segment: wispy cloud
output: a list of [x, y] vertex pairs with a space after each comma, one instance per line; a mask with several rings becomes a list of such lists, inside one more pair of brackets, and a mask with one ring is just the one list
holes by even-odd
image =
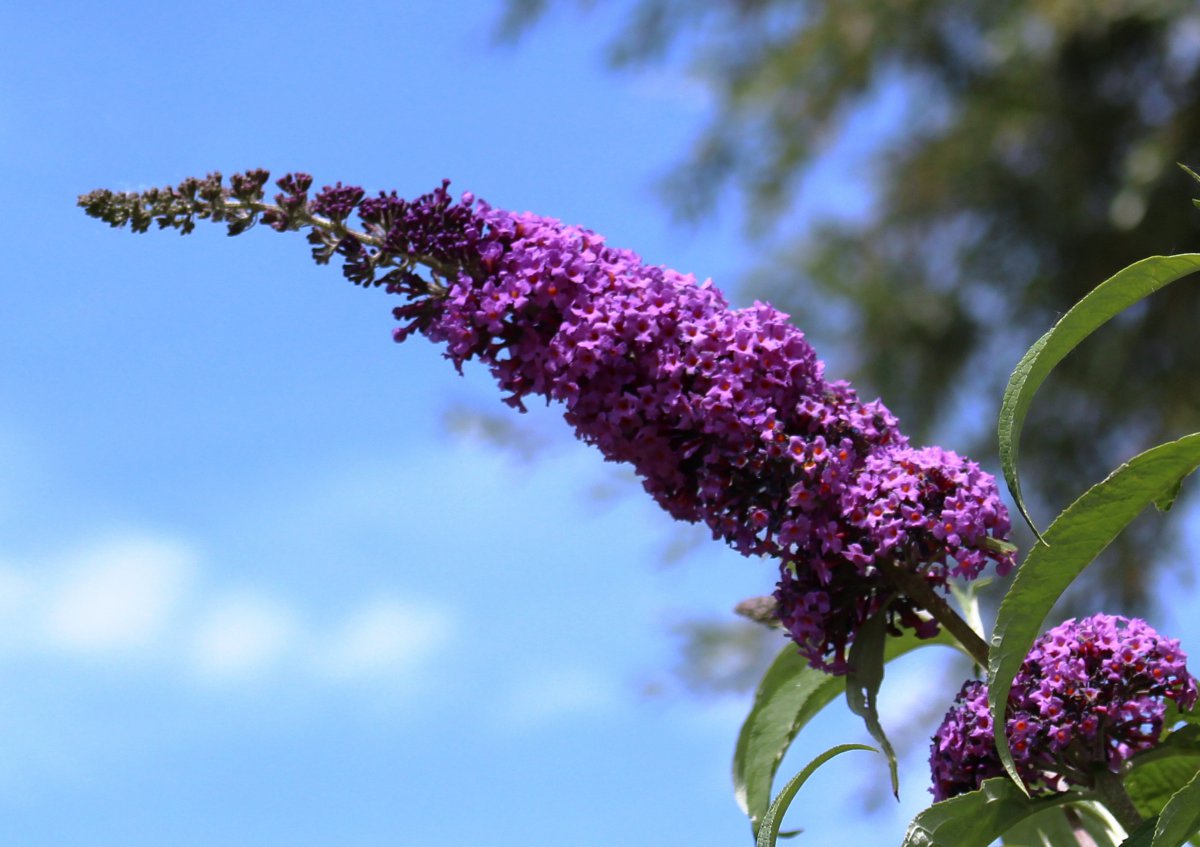
[[293, 610], [275, 599], [246, 591], [239, 591], [209, 601], [191, 635], [187, 656], [189, 666], [206, 679], [243, 679], [261, 675], [284, 664], [302, 635], [302, 629]]
[[148, 648], [161, 644], [193, 582], [196, 556], [190, 548], [178, 541], [137, 534], [129, 537], [108, 539], [71, 553], [39, 588], [43, 598], [42, 618], [48, 644], [67, 651], [95, 654]]
[[390, 685], [447, 645], [454, 635], [453, 615], [443, 603], [381, 594], [367, 595], [332, 622], [262, 586], [222, 585], [205, 566], [204, 557], [184, 540], [153, 533], [125, 531], [24, 566], [0, 563], [0, 658], [70, 659], [98, 664], [113, 661], [206, 684], [244, 685], [282, 676], [323, 684], [362, 682]]
[[620, 688], [609, 678], [593, 670], [575, 667], [545, 669], [522, 677], [510, 692], [505, 707], [498, 712], [506, 724], [522, 728], [558, 720], [611, 713], [622, 703]]
[[339, 629], [322, 645], [323, 649], [315, 656], [315, 666], [322, 674], [335, 679], [358, 679], [377, 676], [388, 677], [408, 670], [429, 656], [452, 637], [452, 622], [449, 616], [439, 609], [391, 598], [377, 598], [350, 615]]

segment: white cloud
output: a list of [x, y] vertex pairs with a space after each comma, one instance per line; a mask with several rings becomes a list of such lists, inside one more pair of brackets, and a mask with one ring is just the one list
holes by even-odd
[[522, 727], [580, 715], [595, 715], [611, 712], [620, 702], [619, 692], [611, 680], [594, 671], [581, 668], [562, 668], [544, 671], [536, 676], [527, 678], [512, 691], [506, 708], [501, 714], [510, 724]]
[[0, 564], [0, 649], [5, 655], [24, 649], [31, 636], [30, 609], [36, 599], [36, 586], [33, 580], [15, 567]]
[[338, 632], [334, 633], [317, 657], [317, 666], [323, 673], [334, 678], [391, 677], [404, 673], [431, 654], [450, 637], [453, 626], [450, 615], [438, 607], [403, 602], [395, 598], [378, 598], [352, 614]]
[[176, 541], [148, 536], [133, 536], [107, 540], [69, 556], [51, 585], [47, 586], [43, 622], [47, 638], [52, 645], [69, 651], [94, 654], [152, 647], [161, 643], [192, 582], [194, 555], [187, 546]]
[[0, 561], [0, 659], [29, 656], [40, 658], [82, 657], [92, 663], [119, 662], [122, 668], [173, 674], [180, 678], [246, 686], [282, 676], [326, 684], [360, 683], [390, 685], [400, 676], [408, 675], [453, 638], [453, 617], [443, 604], [385, 595], [363, 597], [350, 613], [325, 625], [312, 625], [303, 606], [280, 599], [266, 586], [232, 587], [215, 582], [190, 544], [177, 538], [141, 532], [114, 533], [62, 555], [24, 563]]
[[34, 589], [33, 580], [11, 567], [0, 567], [0, 616], [7, 617], [11, 614], [17, 612], [28, 603]]
[[295, 614], [284, 605], [270, 598], [249, 593], [235, 593], [218, 599], [209, 606], [192, 635], [188, 659], [193, 669], [203, 676], [211, 678], [244, 678], [263, 673], [279, 665], [296, 643], [301, 634]]

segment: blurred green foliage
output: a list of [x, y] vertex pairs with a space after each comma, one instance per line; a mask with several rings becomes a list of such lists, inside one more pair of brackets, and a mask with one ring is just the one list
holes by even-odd
[[[866, 395], [880, 394], [915, 442], [939, 441], [995, 465], [995, 415], [1003, 382], [1025, 348], [1086, 292], [1121, 268], [1148, 255], [1200, 250], [1200, 215], [1189, 202], [1196, 186], [1174, 163], [1200, 163], [1200, 7], [1190, 0], [700, 0], [632, 0], [620, 6], [625, 23], [612, 37], [609, 59], [632, 72], [651, 64], [684, 65], [712, 97], [711, 115], [686, 157], [664, 181], [664, 197], [675, 214], [697, 221], [734, 202], [772, 258], [748, 274], [742, 299], [764, 297], [791, 314], [825, 356]], [[1110, 326], [1060, 367], [1025, 429], [1021, 473], [1037, 519], [1043, 524], [1112, 468], [1142, 449], [1197, 428], [1200, 417], [1200, 286], [1186, 282], [1160, 293]], [[851, 120], [887, 100], [900, 103], [878, 138], [848, 139], [871, 147], [867, 212], [791, 228], [799, 192], [817, 160], [863, 123]], [[1088, 611], [1139, 612], [1153, 606], [1153, 577], [1173, 556], [1171, 525], [1151, 516], [1133, 525], [1084, 581]], [[547, 12], [550, 0], [508, 0], [502, 29], [513, 36]]]

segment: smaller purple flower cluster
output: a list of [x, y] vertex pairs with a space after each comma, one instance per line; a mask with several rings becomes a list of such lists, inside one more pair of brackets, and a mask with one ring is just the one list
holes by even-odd
[[[1013, 558], [987, 546], [988, 532], [1001, 539], [1009, 532], [1008, 517], [996, 493], [994, 479], [975, 464], [939, 447], [911, 448], [902, 437], [869, 453], [837, 486], [799, 483], [792, 490], [789, 505], [799, 501], [800, 509], [791, 522], [796, 546], [787, 552], [804, 567], [784, 567], [775, 593], [781, 621], [812, 663], [835, 673], [846, 672], [846, 648], [860, 624], [878, 609], [879, 597], [888, 588], [877, 567], [882, 560], [894, 560], [917, 572], [931, 587], [944, 588], [951, 576], [974, 580], [991, 560], [996, 562], [998, 575], [1008, 574]], [[894, 622], [924, 638], [936, 635], [939, 627], [907, 596], [894, 597], [889, 610]], [[820, 646], [824, 661], [817, 662], [812, 644]]]
[[[1142, 620], [1098, 614], [1077, 622], [1073, 618], [1043, 634], [1035, 643], [1014, 680], [1007, 706], [1006, 733], [1018, 772], [1029, 788], [1046, 792], [1063, 790], [1070, 785], [1090, 786], [1096, 767], [1117, 772], [1132, 755], [1156, 746], [1162, 733], [1167, 699], [1186, 712], [1197, 702], [1197, 687], [1186, 666], [1186, 658], [1177, 640], [1164, 638]], [[983, 681], [967, 681], [932, 739], [930, 762], [933, 781], [931, 792], [938, 801], [977, 789], [985, 779], [1004, 774], [995, 745], [994, 728]]]

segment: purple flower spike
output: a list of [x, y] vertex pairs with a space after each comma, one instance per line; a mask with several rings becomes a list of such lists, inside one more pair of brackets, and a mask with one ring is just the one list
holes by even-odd
[[[713, 534], [747, 555], [772, 557], [782, 565], [776, 596], [779, 617], [811, 665], [844, 673], [848, 647], [865, 619], [883, 610], [893, 631], [903, 626], [930, 637], [938, 628], [915, 602], [880, 577], [880, 564], [897, 562], [939, 589], [952, 577], [974, 578], [991, 561], [1002, 574], [1013, 565], [1013, 553], [1001, 544], [1010, 527], [993, 479], [974, 464], [937, 448], [911, 449], [891, 413], [879, 401], [863, 402], [846, 383], [826, 381], [823, 362], [787, 316], [763, 303], [733, 310], [712, 283], [644, 262], [630, 251], [611, 248], [594, 232], [538, 216], [497, 210], [468, 194], [454, 202], [446, 184], [410, 202], [388, 193], [366, 198], [357, 186], [327, 186], [307, 203], [311, 177], [291, 174], [280, 180], [279, 208], [262, 203], [265, 171], [235, 178], [240, 194], [220, 191], [221, 175], [135, 196], [96, 192], [79, 199], [88, 212], [115, 225], [190, 227], [196, 217], [227, 221], [238, 233], [259, 219], [278, 229], [308, 228], [316, 262], [343, 256], [345, 275], [358, 285], [381, 285], [408, 301], [394, 309], [398, 342], [417, 332], [442, 345], [458, 369], [470, 358], [486, 363], [516, 409], [532, 395], [559, 402], [579, 438], [598, 447], [609, 460], [631, 463], [656, 501], [675, 518], [707, 524]], [[356, 207], [360, 231], [345, 223]]]
[[[456, 366], [474, 356], [489, 364], [512, 405], [521, 408], [529, 394], [560, 401], [580, 438], [599, 447], [609, 460], [633, 463], [647, 491], [675, 518], [704, 524], [745, 555], [767, 555], [784, 563], [776, 596], [781, 621], [812, 664], [835, 673], [845, 673], [847, 648], [864, 619], [879, 610], [888, 591], [873, 563], [883, 558], [912, 563], [933, 586], [943, 587], [950, 576], [976, 577], [990, 560], [1006, 573], [1013, 559], [986, 542], [1006, 537], [1010, 524], [991, 477], [949, 451], [910, 448], [890, 412], [879, 401], [863, 403], [846, 383], [825, 381], [823, 364], [787, 316], [762, 303], [734, 311], [712, 285], [665, 268], [647, 266], [633, 253], [608, 247], [597, 234], [548, 219], [497, 211], [478, 201], [475, 208], [483, 223], [479, 272], [459, 275], [423, 333], [445, 344]], [[908, 598], [897, 598], [887, 610], [893, 623], [932, 637], [938, 630]]]
[[[1013, 682], [1007, 705], [1006, 734], [1019, 772], [1029, 788], [1058, 792], [1072, 785], [1091, 786], [1091, 774], [1099, 767], [1117, 773], [1132, 755], [1154, 747], [1162, 734], [1166, 700], [1173, 700], [1182, 711], [1190, 711], [1197, 701], [1197, 687], [1186, 666], [1186, 658], [1177, 640], [1164, 638], [1142, 620], [1098, 614], [1078, 622], [1072, 619], [1040, 636]], [[935, 801], [977, 789], [984, 779], [1004, 774], [994, 743], [994, 732], [984, 683], [971, 680], [964, 685], [933, 738], [930, 760]]]

